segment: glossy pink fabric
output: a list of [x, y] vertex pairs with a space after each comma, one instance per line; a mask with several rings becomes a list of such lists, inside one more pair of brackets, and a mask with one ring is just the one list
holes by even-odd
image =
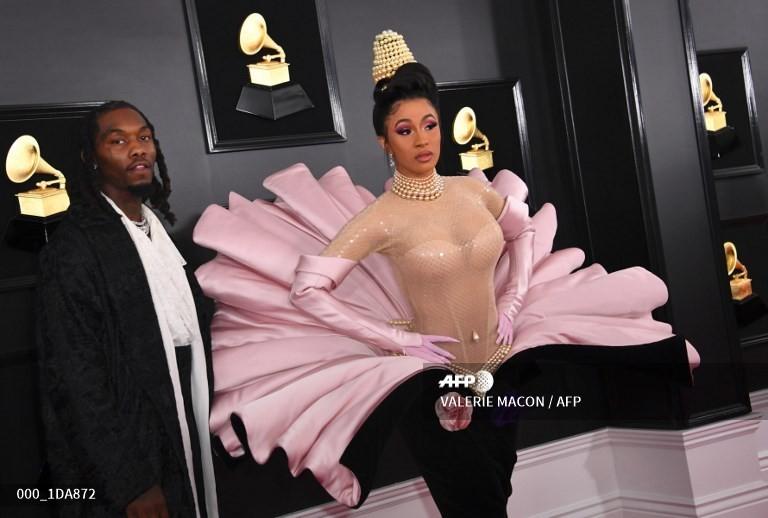
[[[308, 468], [334, 499], [350, 507], [359, 503], [361, 489], [353, 473], [338, 462], [348, 443], [373, 409], [399, 384], [424, 368], [420, 359], [406, 356], [389, 356], [371, 346], [327, 328], [293, 306], [288, 298], [300, 255], [318, 254], [346, 222], [375, 198], [366, 190], [353, 184], [345, 171], [338, 166], [316, 180], [303, 164], [297, 164], [268, 177], [263, 184], [277, 196], [276, 202], [250, 201], [232, 193], [228, 209], [213, 205], [205, 210], [194, 231], [194, 242], [218, 252], [217, 257], [196, 271], [204, 291], [218, 303], [213, 328], [214, 396], [210, 426], [232, 456], [245, 453], [231, 426], [230, 415], [237, 414], [246, 426], [249, 447], [256, 461], [264, 464], [276, 447], [284, 448], [294, 477]], [[632, 268], [608, 274], [598, 264], [579, 270], [585, 254], [576, 248], [550, 252], [556, 229], [555, 209], [547, 203], [532, 218], [535, 231], [533, 272], [523, 305], [514, 322], [513, 354], [538, 345], [564, 343], [581, 344], [626, 345], [656, 342], [673, 334], [669, 326], [651, 319], [651, 310], [667, 302], [665, 283], [642, 268]], [[383, 321], [411, 314], [386, 257], [374, 254], [356, 265], [333, 293], [334, 298], [370, 319]], [[499, 172], [492, 185], [501, 195], [525, 199], [526, 186], [513, 172]], [[503, 255], [496, 269], [497, 296], [508, 286], [509, 259]], [[698, 353], [688, 345], [691, 367], [699, 363]], [[470, 173], [483, 179], [481, 171]]]

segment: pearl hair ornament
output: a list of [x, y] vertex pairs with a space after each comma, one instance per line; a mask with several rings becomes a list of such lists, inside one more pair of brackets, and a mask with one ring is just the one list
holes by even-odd
[[373, 43], [373, 60], [372, 75], [374, 83], [378, 83], [382, 79], [387, 78], [391, 78], [399, 67], [406, 63], [416, 62], [414, 57], [404, 39], [403, 36], [391, 30], [385, 30], [376, 36]]

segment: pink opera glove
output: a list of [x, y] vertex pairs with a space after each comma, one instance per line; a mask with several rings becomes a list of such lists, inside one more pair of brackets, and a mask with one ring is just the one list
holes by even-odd
[[465, 429], [470, 425], [473, 411], [473, 406], [466, 404], [458, 404], [465, 401], [465, 397], [456, 392], [451, 392], [438, 397], [435, 403], [435, 411], [441, 426], [448, 431], [457, 431]]
[[307, 255], [301, 255], [296, 270], [290, 296], [291, 301], [299, 310], [321, 322], [343, 335], [371, 344], [387, 352], [418, 357], [430, 362], [446, 364], [455, 357], [433, 342], [457, 342], [454, 338], [440, 336], [428, 335], [405, 331], [366, 317], [335, 298], [330, 293], [348, 274], [357, 265], [356, 261], [344, 258]]
[[419, 357], [431, 363], [437, 363], [446, 364], [455, 359], [455, 355], [434, 344], [438, 342], [449, 342], [458, 343], [459, 340], [449, 337], [437, 335], [420, 335], [422, 340], [421, 346], [417, 347], [404, 347], [404, 354], [412, 356]]
[[497, 336], [496, 344], [499, 345], [501, 344], [508, 345], [512, 343], [514, 332], [514, 324], [513, 317], [505, 312], [499, 311], [498, 319]]
[[507, 197], [501, 213], [497, 219], [503, 234], [509, 259], [509, 271], [507, 283], [503, 293], [497, 301], [498, 321], [496, 344], [511, 344], [513, 337], [513, 326], [514, 318], [521, 309], [525, 295], [528, 290], [533, 267], [535, 231], [528, 213], [528, 205], [512, 197]]

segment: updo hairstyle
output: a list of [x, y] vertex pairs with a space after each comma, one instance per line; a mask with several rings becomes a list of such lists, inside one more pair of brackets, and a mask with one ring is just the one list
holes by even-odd
[[412, 62], [401, 65], [391, 78], [383, 78], [377, 82], [373, 92], [374, 104], [372, 119], [376, 134], [381, 137], [385, 137], [385, 120], [397, 103], [403, 100], [423, 98], [428, 100], [438, 110], [438, 92], [433, 76], [427, 67], [417, 62]]

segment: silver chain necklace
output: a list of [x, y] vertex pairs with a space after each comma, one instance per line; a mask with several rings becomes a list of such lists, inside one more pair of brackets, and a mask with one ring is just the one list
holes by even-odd
[[138, 229], [142, 231], [145, 235], [149, 237], [150, 233], [150, 226], [148, 221], [146, 218], [142, 218], [142, 220], [137, 222], [138, 221], [131, 221], [135, 224]]

